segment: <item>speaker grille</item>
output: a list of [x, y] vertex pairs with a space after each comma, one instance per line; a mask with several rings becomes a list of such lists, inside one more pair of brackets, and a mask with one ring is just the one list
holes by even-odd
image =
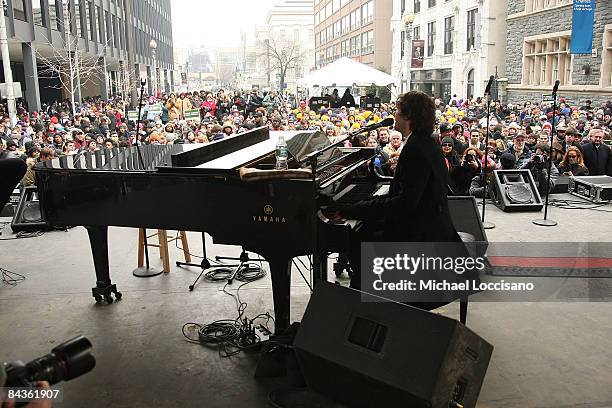
[[505, 188], [506, 197], [514, 204], [527, 204], [533, 202], [533, 195], [531, 190], [527, 186], [514, 184], [515, 185], [506, 185]]

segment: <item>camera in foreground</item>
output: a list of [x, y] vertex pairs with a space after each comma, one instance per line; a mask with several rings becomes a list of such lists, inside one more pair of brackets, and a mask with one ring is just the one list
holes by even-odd
[[7, 378], [4, 386], [13, 388], [20, 387], [35, 387], [38, 381], [47, 381], [51, 385], [64, 381], [68, 381], [78, 377], [90, 371], [94, 368], [96, 363], [95, 359], [91, 354], [92, 344], [88, 339], [82, 336], [78, 336], [59, 345], [52, 350], [51, 353], [25, 364], [20, 361], [4, 364]]

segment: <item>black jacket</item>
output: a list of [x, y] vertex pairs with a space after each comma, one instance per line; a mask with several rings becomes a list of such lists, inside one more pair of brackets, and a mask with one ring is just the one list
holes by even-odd
[[447, 195], [448, 173], [439, 146], [429, 134], [413, 134], [406, 143], [399, 158], [394, 178], [388, 195], [357, 203], [340, 209], [340, 213], [348, 218], [375, 222], [380, 220], [384, 222], [384, 238], [388, 241], [421, 242], [461, 242], [453, 225], [448, 206]]
[[591, 176], [602, 175], [608, 175], [610, 169], [608, 163], [611, 159], [610, 149], [607, 145], [601, 144], [598, 149], [591, 143], [583, 145], [584, 162]]

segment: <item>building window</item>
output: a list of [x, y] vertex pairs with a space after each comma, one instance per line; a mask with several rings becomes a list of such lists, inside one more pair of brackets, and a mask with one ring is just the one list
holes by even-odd
[[105, 46], [112, 46], [112, 41], [113, 35], [112, 31], [110, 15], [108, 11], [104, 12], [105, 17], [105, 21], [106, 37], [104, 42]]
[[112, 19], [113, 37], [113, 44], [115, 48], [119, 49], [119, 39], [118, 31], [117, 20], [115, 15], [112, 15]]
[[35, 25], [44, 26], [42, 27], [47, 27], [47, 22], [45, 21], [45, 17], [43, 13], [42, 12], [43, 7], [42, 2], [42, 0], [32, 0], [32, 7], [33, 21]]
[[474, 93], [474, 69], [472, 69], [468, 72], [467, 79], [467, 89], [466, 96], [471, 99], [473, 97]]
[[98, 21], [98, 25], [97, 23], [98, 29], [98, 42], [102, 44], [105, 42], [104, 30], [104, 26], [103, 24], [104, 20], [102, 15], [101, 12], [100, 6], [96, 6], [96, 14]]
[[413, 12], [415, 13], [419, 13], [421, 8], [421, 5], [420, 0], [414, 0], [413, 7]]
[[413, 39], [415, 40], [417, 40], [421, 39], [420, 36], [420, 26], [417, 26], [413, 28]]
[[406, 32], [407, 31], [403, 30], [401, 32], [401, 54], [400, 59], [403, 59], [405, 54]]
[[87, 38], [87, 29], [86, 25], [81, 24], [84, 22], [81, 19], [81, 2], [85, 0], [74, 0], [75, 8], [74, 13], [74, 17], [76, 25], [76, 30], [77, 30], [75, 35], [79, 35], [83, 38]]
[[435, 39], [436, 33], [435, 22], [430, 22], [432, 23], [428, 23], [427, 54], [428, 57], [430, 57], [434, 54], [435, 44]]
[[356, 29], [360, 27], [361, 23], [361, 8], [357, 8], [357, 9], [353, 11], [350, 15], [350, 21], [351, 31]]
[[362, 34], [362, 54], [369, 54], [374, 52], [374, 32], [375, 31], [371, 30], [367, 32]]
[[97, 41], [96, 31], [95, 29], [96, 25], [95, 24], [95, 10], [93, 4], [94, 3], [88, 2], [87, 5], [87, 20], [90, 27], [90, 40], [93, 41]]
[[572, 62], [572, 57], [570, 53], [570, 35], [564, 35], [525, 41], [523, 48], [523, 85], [547, 86], [551, 85], [558, 79], [562, 85], [571, 84]]
[[25, 4], [26, 0], [14, 0], [13, 3], [13, 10], [15, 19], [28, 22], [27, 17], [25, 12], [26, 8]]
[[444, 37], [444, 54], [453, 54], [453, 39], [454, 21], [454, 17], [447, 17], [444, 22], [445, 26]]
[[478, 9], [474, 9], [467, 12], [467, 51], [471, 51], [475, 48], [476, 30], [476, 21], [477, 17]]
[[365, 25], [370, 24], [373, 20], [373, 1], [370, 1], [363, 5], [362, 5], [361, 9], [362, 25]]
[[405, 13], [406, 7], [406, 0], [401, 0], [400, 7], [401, 13], [399, 14], [403, 15]]
[[548, 9], [552, 7], [572, 4], [572, 0], [525, 0], [525, 12], [529, 13], [543, 10]]
[[436, 6], [436, 0], [428, 0], [428, 7], [431, 8]]
[[604, 36], [603, 56], [602, 71], [602, 87], [612, 87], [612, 24], [605, 27]]

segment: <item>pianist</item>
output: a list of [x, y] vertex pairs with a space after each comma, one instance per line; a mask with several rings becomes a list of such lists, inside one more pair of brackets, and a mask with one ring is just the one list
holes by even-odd
[[396, 172], [387, 195], [337, 208], [332, 217], [337, 218], [364, 220], [364, 226], [359, 232], [355, 233], [350, 245], [351, 287], [358, 289], [361, 287], [360, 264], [360, 243], [376, 241], [391, 242], [462, 242], [451, 220], [447, 199], [447, 172], [439, 146], [432, 136], [435, 123], [435, 107], [433, 99], [424, 93], [415, 91], [400, 96], [397, 102], [396, 124], [395, 129], [401, 133], [406, 142], [398, 158]]

